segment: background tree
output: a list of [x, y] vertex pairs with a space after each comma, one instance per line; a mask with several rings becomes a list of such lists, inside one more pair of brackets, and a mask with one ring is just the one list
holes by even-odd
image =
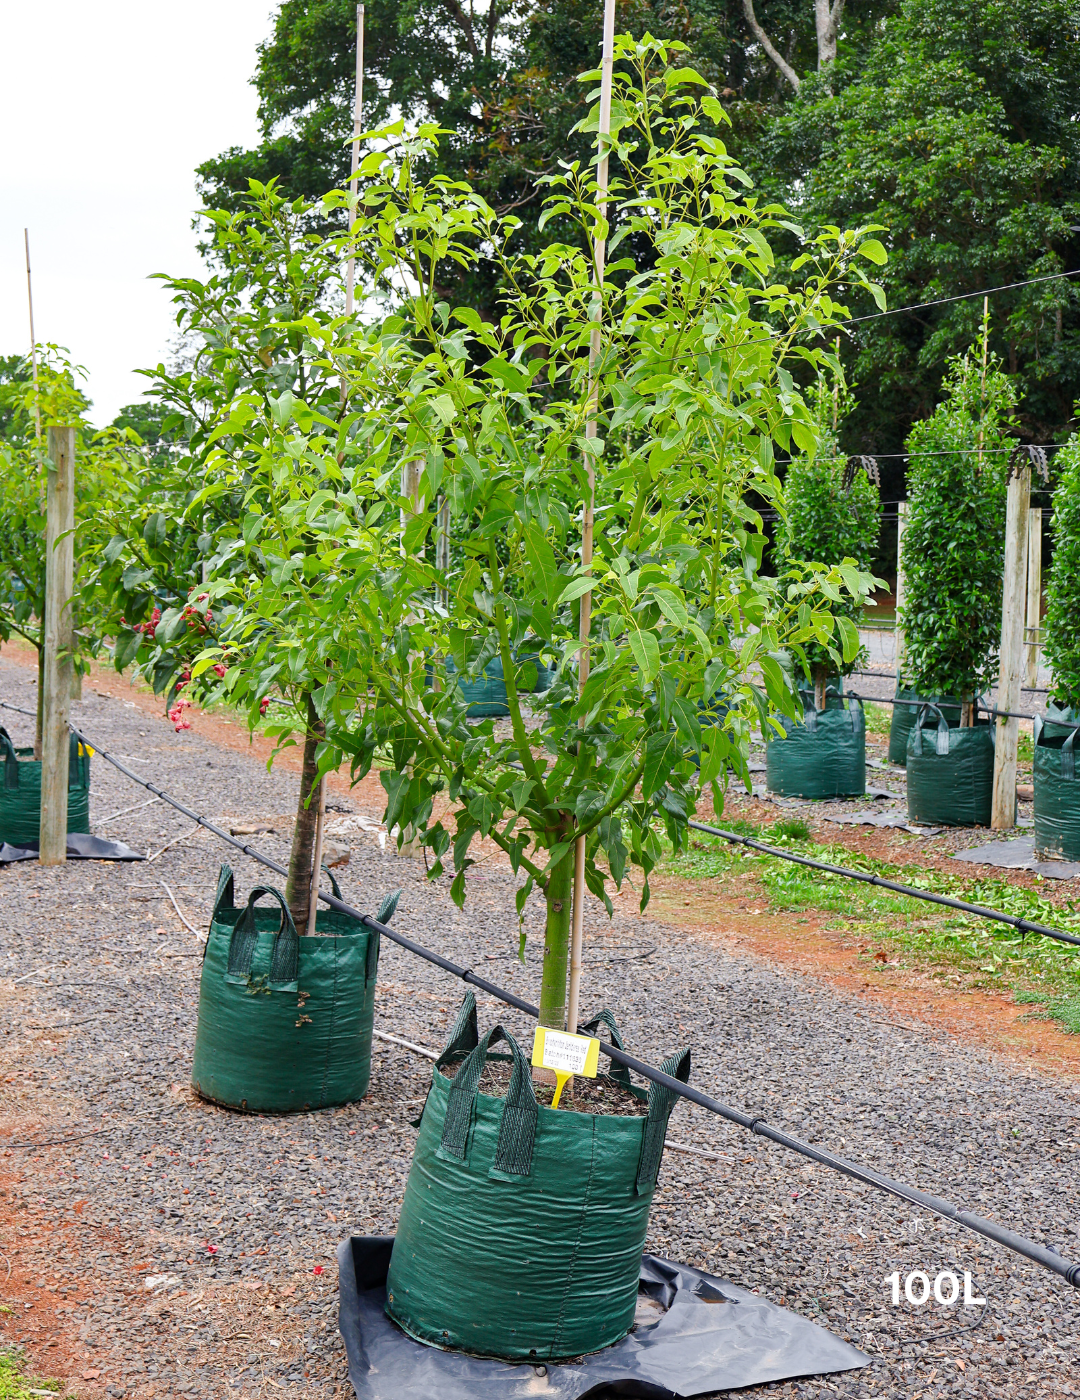
[[910, 497], [903, 558], [906, 600], [900, 619], [904, 632], [904, 681], [924, 696], [959, 695], [962, 727], [972, 724], [972, 700], [996, 681], [1003, 587], [1005, 510], [1016, 391], [993, 357], [986, 359], [968, 353], [951, 361], [945, 384], [946, 396], [931, 418], [915, 425], [908, 438]]
[[4, 364], [5, 379], [0, 381], [0, 462], [3, 484], [0, 490], [0, 642], [16, 634], [37, 650], [38, 684], [34, 752], [40, 758], [43, 713], [46, 550], [47, 429], [51, 426], [76, 424], [74, 585], [73, 602], [76, 623], [88, 623], [77, 631], [79, 653], [94, 655], [100, 641], [91, 619], [90, 584], [106, 499], [111, 491], [122, 497], [129, 479], [126, 461], [128, 441], [113, 429], [97, 434], [85, 417], [91, 405], [79, 382], [86, 372], [72, 362], [64, 348], [49, 344], [39, 347], [38, 383], [35, 389], [29, 359], [10, 357]]
[[[880, 501], [878, 485], [865, 468], [838, 451], [839, 427], [855, 402], [846, 386], [822, 377], [808, 395], [816, 413], [819, 444], [816, 453], [795, 456], [784, 474], [784, 499], [786, 511], [776, 534], [779, 571], [796, 569], [806, 561], [829, 567], [848, 562], [869, 574], [877, 552], [880, 529]], [[816, 709], [826, 709], [826, 683], [832, 676], [850, 674], [866, 655], [862, 648], [838, 664], [835, 650], [810, 641], [805, 648], [805, 671], [814, 688]], [[829, 602], [833, 616], [847, 619], [854, 629], [862, 624], [863, 600], [849, 594]]]

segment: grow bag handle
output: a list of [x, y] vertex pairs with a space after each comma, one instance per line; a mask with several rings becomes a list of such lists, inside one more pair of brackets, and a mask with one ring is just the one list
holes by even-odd
[[16, 791], [19, 787], [19, 763], [13, 742], [5, 727], [0, 726], [0, 753], [4, 758], [4, 788], [9, 791]]
[[223, 863], [220, 868], [217, 889], [212, 916], [212, 922], [217, 919], [220, 912], [226, 909], [231, 910], [235, 908], [235, 892], [234, 877], [232, 869], [228, 864]]
[[1061, 750], [1061, 778], [1070, 781], [1075, 778], [1075, 751], [1074, 746], [1078, 731], [1074, 727], [1065, 740]]
[[260, 885], [252, 889], [245, 908], [236, 922], [230, 941], [227, 977], [231, 980], [249, 980], [258, 937], [254, 909], [255, 902], [266, 895], [276, 899], [281, 909], [281, 920], [273, 945], [268, 983], [285, 989], [296, 984], [298, 973], [298, 937], [294, 922], [284, 897], [276, 888]]
[[938, 756], [947, 756], [949, 752], [949, 723], [938, 706], [928, 702], [921, 706], [916, 717], [914, 728], [913, 753], [920, 756], [923, 752], [923, 717], [930, 712], [936, 714], [938, 719], [936, 741], [936, 752]]
[[[605, 1007], [595, 1017], [580, 1026], [581, 1032], [592, 1035], [597, 1033], [601, 1025], [607, 1028], [611, 1044], [618, 1049], [626, 1050], [613, 1013]], [[605, 1076], [614, 1080], [628, 1089], [633, 1090], [628, 1069], [624, 1066], [609, 1069]]]
[[[12, 740], [6, 728], [0, 726], [0, 755], [4, 760], [4, 786], [6, 791], [18, 791], [20, 786], [20, 762]], [[68, 788], [83, 787], [88, 785], [89, 754], [85, 753], [79, 739], [73, 733], [69, 740], [69, 767]]]
[[501, 1040], [508, 1045], [513, 1063], [510, 1084], [504, 1101], [493, 1166], [490, 1173], [497, 1178], [524, 1177], [530, 1175], [538, 1109], [532, 1085], [530, 1068], [513, 1036], [502, 1025], [495, 1025], [465, 1058], [451, 1084], [438, 1155], [463, 1162], [481, 1074], [491, 1045]]
[[[635, 1188], [636, 1195], [651, 1191], [655, 1185], [665, 1145], [667, 1127], [677, 1096], [675, 1091], [653, 1080], [649, 1086], [648, 1113], [645, 1122]], [[671, 1055], [662, 1065], [661, 1072], [684, 1083], [688, 1082], [691, 1065], [691, 1053], [688, 1047]]]

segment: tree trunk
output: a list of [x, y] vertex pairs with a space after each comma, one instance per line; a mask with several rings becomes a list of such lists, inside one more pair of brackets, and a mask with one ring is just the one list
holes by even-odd
[[753, 0], [742, 0], [744, 16], [751, 31], [765, 52], [783, 76], [797, 92], [800, 88], [801, 81], [796, 72], [777, 50], [760, 24], [754, 10]]
[[568, 958], [572, 910], [573, 852], [572, 847], [549, 872], [546, 894], [547, 909], [539, 1016], [539, 1025], [563, 1031], [565, 1025]]
[[318, 809], [317, 802], [317, 772], [316, 749], [325, 732], [310, 695], [306, 697], [307, 713], [307, 733], [305, 739], [299, 796], [289, 864], [289, 871], [286, 889], [286, 900], [298, 931], [306, 931], [309, 915], [311, 878]]
[[815, 15], [819, 71], [836, 59], [838, 34], [845, 6], [845, 0], [815, 0]]
[[824, 711], [827, 705], [826, 690], [827, 676], [823, 670], [817, 670], [814, 674], [814, 697], [815, 709], [820, 712]]
[[960, 727], [963, 728], [973, 727], [973, 721], [974, 697], [964, 696], [961, 698], [960, 719]]
[[36, 761], [40, 761], [42, 756], [45, 674], [45, 651], [43, 644], [37, 647], [38, 661], [38, 676], [35, 732], [33, 757]]

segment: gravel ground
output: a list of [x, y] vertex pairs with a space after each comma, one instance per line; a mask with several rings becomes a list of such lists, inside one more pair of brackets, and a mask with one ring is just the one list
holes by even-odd
[[[177, 918], [159, 882], [167, 882], [190, 923], [205, 929], [223, 850], [216, 840], [160, 804], [115, 819], [103, 833], [155, 851], [180, 836], [153, 864], [74, 863], [46, 870], [31, 862], [0, 870], [0, 990], [6, 1010], [0, 1068], [0, 1261], [12, 1269], [1, 1289], [0, 1337], [23, 1344], [40, 1373], [64, 1375], [81, 1397], [349, 1395], [336, 1318], [334, 1247], [346, 1234], [394, 1231], [430, 1064], [377, 1040], [369, 1098], [347, 1108], [285, 1118], [244, 1117], [200, 1103], [188, 1091], [201, 945]], [[656, 1063], [679, 1045], [693, 1045], [692, 1082], [723, 1100], [1080, 1257], [1078, 1087], [1038, 1076], [949, 1039], [872, 1022], [859, 1002], [712, 940], [638, 917], [625, 896], [611, 925], [599, 909], [587, 921], [585, 1008], [613, 1007], [630, 1048]], [[832, 1174], [684, 1104], [672, 1115], [671, 1140], [714, 1153], [717, 1160], [669, 1150], [661, 1171], [647, 1249], [704, 1267], [819, 1321], [867, 1350], [873, 1364], [857, 1374], [756, 1388], [749, 1395], [1056, 1397], [1080, 1393], [1080, 1297], [1058, 1278], [981, 1240]], [[381, 849], [376, 833], [354, 832], [344, 897], [373, 910], [387, 889], [405, 887], [394, 925], [522, 994], [537, 994], [541, 906], [529, 905], [527, 964], [519, 966], [511, 873], [487, 862], [472, 878], [464, 913], [450, 903], [447, 882], [427, 886], [422, 866]], [[273, 824], [277, 832], [255, 838], [278, 861], [285, 859], [296, 778], [258, 763], [89, 690], [74, 716], [86, 732], [210, 818]], [[463, 991], [445, 975], [388, 944], [380, 968], [376, 1026], [428, 1046], [441, 1046]], [[889, 1274], [967, 1272], [985, 1307], [891, 1304]], [[97, 758], [92, 762], [92, 820], [144, 800], [140, 790]], [[0, 660], [0, 699], [33, 708], [32, 671]], [[501, 1019], [525, 1040], [530, 1028], [520, 1015], [480, 997], [481, 1024]], [[263, 876], [253, 862], [235, 853], [238, 894]], [[18, 740], [31, 722], [0, 711]]]

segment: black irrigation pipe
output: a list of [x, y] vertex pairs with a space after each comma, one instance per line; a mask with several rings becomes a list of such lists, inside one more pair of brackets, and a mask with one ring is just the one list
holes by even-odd
[[875, 886], [904, 896], [929, 902], [1009, 925], [1021, 933], [1035, 933], [1059, 942], [1080, 947], [1080, 937], [995, 910], [987, 908], [928, 891], [916, 889], [866, 872], [857, 871], [776, 848], [732, 832], [706, 824], [690, 821], [687, 825], [692, 829], [721, 838], [731, 843], [743, 845], [768, 855], [826, 873], [838, 875]]
[[[1054, 1272], [1074, 1287], [1080, 1288], [1080, 1263], [1071, 1264], [1056, 1252], [964, 1209], [802, 1141], [768, 1124], [763, 1118], [742, 1113], [616, 1047], [601, 1041], [600, 1050], [611, 1060], [732, 1123], [826, 1167], [956, 1223]], [[337, 912], [353, 917], [392, 942], [466, 983], [537, 1019], [538, 1007], [386, 926], [334, 896], [320, 891], [319, 898]], [[127, 777], [227, 843], [274, 872], [287, 877], [286, 868], [238, 840], [131, 770], [102, 748], [92, 744], [75, 726], [69, 726], [77, 738]], [[692, 822], [694, 827], [741, 843], [746, 839]], [[1080, 939], [1072, 939], [1035, 925], [1025, 927], [1080, 944]], [[888, 886], [887, 882], [840, 869], [840, 873]], [[911, 890], [912, 894], [950, 904], [958, 903]], [[973, 906], [957, 906], [973, 909], [990, 917], [1008, 918]], [[802, 859], [764, 847], [760, 849], [791, 859]], [[1007, 919], [1018, 926], [1025, 921]]]

